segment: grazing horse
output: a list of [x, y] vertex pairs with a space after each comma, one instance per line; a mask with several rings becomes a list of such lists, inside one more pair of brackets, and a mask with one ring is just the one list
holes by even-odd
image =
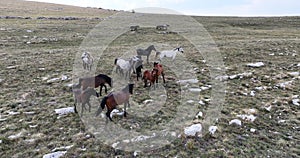
[[105, 93], [107, 93], [107, 88], [105, 84], [106, 82], [111, 88], [112, 86], [112, 79], [108, 76], [104, 74], [100, 74], [94, 77], [91, 77], [79, 78], [79, 82], [78, 86], [81, 86], [82, 90], [84, 90], [88, 87], [96, 88], [100, 86], [100, 97], [102, 94], [102, 88], [105, 87]]
[[153, 69], [152, 71], [148, 70], [145, 70], [143, 74], [144, 86], [145, 87], [147, 87], [147, 82], [149, 79], [150, 83], [150, 87], [152, 85], [154, 86], [157, 76], [157, 71], [158, 73], [157, 69]]
[[155, 59], [156, 57], [156, 60], [159, 55], [159, 60], [160, 60], [165, 57], [172, 58], [172, 60], [174, 60], [178, 52], [184, 53], [184, 51], [182, 47], [180, 47], [182, 46], [178, 47], [172, 50], [167, 50], [160, 52], [156, 52], [156, 54]]
[[81, 56], [83, 64], [83, 68], [89, 70], [91, 70], [93, 63], [94, 59], [93, 58], [90, 54], [89, 52], [83, 52], [82, 56]]
[[133, 94], [133, 88], [134, 84], [128, 84], [126, 87], [119, 91], [115, 92], [113, 92], [104, 97], [101, 102], [100, 106], [97, 111], [96, 114], [97, 117], [102, 111], [105, 107], [106, 104], [107, 110], [106, 115], [112, 122], [112, 119], [110, 115], [113, 110], [116, 109], [117, 105], [123, 104], [124, 102], [124, 117], [126, 117], [126, 105], [130, 106], [129, 103], [130, 94]]
[[154, 66], [153, 70], [157, 70], [156, 81], [157, 84], [158, 82], [158, 78], [161, 74], [163, 78], [163, 83], [165, 83], [164, 70], [161, 64], [160, 64], [156, 62], [154, 62]]
[[122, 74], [125, 78], [126, 79], [130, 77], [131, 70], [133, 61], [131, 58], [129, 61], [119, 58], [116, 58], [114, 62], [114, 63], [116, 66], [116, 72]]
[[156, 51], [155, 47], [153, 46], [155, 45], [150, 45], [148, 48], [144, 49], [137, 49], [136, 52], [137, 50], [137, 55], [143, 56], [147, 56], [147, 63], [149, 63], [149, 57], [152, 50]]
[[78, 113], [76, 108], [76, 104], [79, 103], [83, 104], [82, 105], [81, 115], [83, 114], [83, 110], [86, 109], [85, 104], [88, 104], [89, 108], [89, 113], [91, 110], [91, 105], [89, 101], [90, 101], [90, 97], [93, 95], [94, 96], [99, 97], [99, 94], [93, 89], [95, 88], [91, 88], [89, 87], [83, 91], [80, 89], [73, 89], [75, 103], [74, 104], [74, 109], [75, 113]]

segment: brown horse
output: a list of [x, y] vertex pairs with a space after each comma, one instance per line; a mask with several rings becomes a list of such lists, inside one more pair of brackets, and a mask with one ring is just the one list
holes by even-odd
[[107, 88], [105, 84], [106, 82], [111, 88], [112, 86], [112, 79], [108, 76], [104, 74], [100, 74], [94, 77], [90, 77], [80, 78], [79, 80], [79, 84], [76, 86], [81, 86], [82, 90], [84, 90], [88, 87], [96, 88], [100, 86], [100, 96], [102, 96], [102, 88], [105, 87], [105, 93], [107, 93]]
[[157, 84], [158, 82], [158, 78], [161, 74], [163, 78], [163, 83], [165, 83], [164, 70], [161, 64], [160, 64], [156, 62], [154, 62], [154, 66], [153, 70], [157, 70], [156, 81]]
[[85, 104], [88, 104], [89, 108], [89, 113], [91, 110], [91, 105], [89, 101], [90, 101], [90, 97], [93, 95], [94, 96], [99, 97], [98, 93], [93, 89], [95, 88], [92, 88], [88, 87], [87, 89], [83, 91], [80, 89], [73, 89], [74, 97], [75, 97], [74, 100], [75, 98], [74, 109], [75, 113], [77, 113], [76, 105], [77, 103], [81, 103], [82, 105], [81, 115], [83, 114], [83, 110], [86, 109]]
[[130, 106], [129, 102], [130, 94], [133, 94], [133, 88], [134, 84], [128, 84], [126, 87], [119, 91], [115, 92], [113, 92], [104, 97], [101, 102], [100, 106], [97, 111], [96, 114], [97, 117], [102, 111], [105, 107], [106, 104], [107, 110], [106, 115], [112, 122], [112, 119], [110, 115], [113, 110], [116, 109], [117, 105], [123, 104], [124, 102], [124, 117], [126, 117], [126, 105]]
[[157, 69], [153, 69], [152, 71], [148, 70], [145, 70], [143, 74], [143, 78], [142, 78], [144, 81], [144, 87], [147, 87], [147, 82], [149, 79], [150, 83], [150, 87], [152, 84], [153, 86], [155, 82], [157, 77]]

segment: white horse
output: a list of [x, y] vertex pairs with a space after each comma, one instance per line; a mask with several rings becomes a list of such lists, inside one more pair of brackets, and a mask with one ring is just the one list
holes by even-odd
[[161, 52], [156, 52], [156, 54], [155, 58], [157, 59], [158, 56], [160, 61], [161, 60], [165, 57], [169, 58], [173, 58], [171, 59], [174, 60], [178, 52], [184, 53], [184, 51], [182, 47], [180, 47], [182, 46], [178, 47], [172, 50], [165, 50]]
[[116, 58], [114, 62], [114, 63], [116, 66], [116, 72], [122, 74], [125, 78], [125, 79], [130, 77], [130, 75], [132, 67], [133, 60], [132, 59], [128, 60], [125, 60], [120, 58]]
[[83, 66], [84, 69], [91, 70], [93, 63], [94, 59], [93, 58], [90, 54], [90, 53], [85, 51], [84, 53], [83, 51], [81, 58], [82, 58]]

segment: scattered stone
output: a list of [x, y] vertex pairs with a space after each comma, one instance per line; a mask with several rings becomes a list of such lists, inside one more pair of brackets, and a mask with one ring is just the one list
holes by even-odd
[[48, 80], [47, 79], [47, 83], [52, 83], [56, 82], [60, 80], [60, 78], [53, 78]]
[[278, 83], [276, 86], [281, 88], [284, 89], [292, 86], [293, 81], [285, 81], [287, 82]]
[[192, 100], [189, 100], [186, 102], [191, 104], [195, 102]]
[[197, 113], [199, 114], [196, 115], [196, 118], [202, 118], [203, 117], [203, 113], [201, 111]]
[[13, 65], [15, 66], [11, 66], [5, 67], [8, 69], [15, 69], [19, 66], [17, 65]]
[[252, 122], [257, 118], [255, 116], [251, 114], [252, 115], [248, 115], [242, 114], [244, 115], [238, 115], [236, 116], [244, 120]]
[[229, 124], [229, 125], [234, 124], [241, 126], [242, 126], [242, 124], [241, 120], [237, 119], [234, 119], [230, 121]]
[[64, 81], [68, 79], [69, 78], [65, 75], [62, 75], [61, 80]]
[[58, 158], [63, 156], [67, 151], [58, 151], [56, 152], [55, 152], [43, 155], [43, 158]]
[[270, 112], [272, 107], [272, 105], [269, 106], [264, 108], [266, 109], [266, 110]]
[[201, 105], [205, 105], [205, 104], [201, 99], [198, 103]]
[[184, 134], [188, 136], [196, 136], [196, 134], [200, 134], [202, 130], [202, 125], [200, 124], [194, 124], [190, 126], [185, 128], [184, 130]]
[[299, 76], [299, 72], [290, 72], [287, 74], [293, 77], [295, 77]]
[[264, 66], [264, 63], [262, 62], [258, 62], [256, 63], [250, 63], [246, 65], [249, 67], [255, 67], [256, 68]]
[[293, 105], [300, 106], [299, 102], [300, 100], [300, 99], [293, 99], [292, 101]]
[[212, 135], [214, 135], [215, 131], [216, 132], [218, 128], [217, 126], [210, 126], [209, 129], [209, 133]]
[[197, 79], [189, 79], [185, 80], [181, 80], [177, 81], [177, 83], [184, 84], [189, 83], [193, 83], [191, 84], [196, 83], [198, 83], [200, 81]]
[[255, 96], [255, 91], [251, 91], [250, 94], [251, 96]]
[[70, 146], [66, 146], [55, 148], [51, 151], [53, 152], [65, 150], [67, 150], [73, 147], [73, 145], [68, 145]]
[[23, 133], [24, 132], [21, 132], [15, 135], [11, 135], [7, 138], [12, 140], [15, 139], [22, 137]]
[[148, 100], [144, 100], [143, 103], [146, 104], [153, 102], [153, 100], [151, 99], [146, 99]]
[[256, 130], [257, 129], [252, 128], [251, 127], [250, 132], [254, 133]]
[[8, 115], [19, 115], [20, 113], [21, 112], [8, 111], [8, 113], [7, 111]]
[[65, 108], [55, 109], [55, 113], [59, 115], [64, 115], [70, 113], [74, 113], [74, 107], [69, 107]]

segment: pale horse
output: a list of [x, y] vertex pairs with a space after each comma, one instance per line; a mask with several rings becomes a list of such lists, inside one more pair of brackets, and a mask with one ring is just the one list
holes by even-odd
[[155, 55], [156, 60], [158, 57], [160, 61], [161, 60], [166, 57], [168, 58], [172, 58], [172, 60], [174, 60], [178, 52], [184, 53], [184, 51], [182, 47], [180, 46], [181, 47], [177, 47], [172, 50], [165, 50], [160, 52], [156, 52], [156, 57]]

